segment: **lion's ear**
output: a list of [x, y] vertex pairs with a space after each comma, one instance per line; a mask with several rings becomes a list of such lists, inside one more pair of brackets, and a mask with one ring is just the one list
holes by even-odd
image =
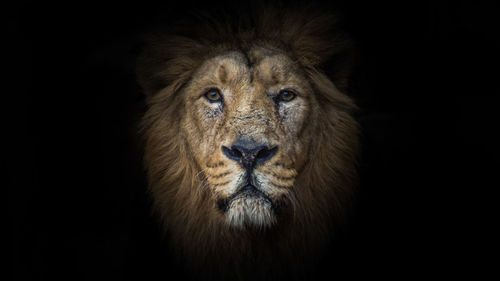
[[141, 53], [136, 62], [136, 74], [138, 82], [147, 98], [151, 97], [164, 88], [169, 87], [171, 93], [175, 93], [188, 80], [200, 59], [200, 49], [202, 49], [199, 43], [191, 39], [183, 37], [164, 37], [157, 35], [149, 35], [148, 39]]
[[330, 79], [336, 86], [340, 91], [345, 92], [348, 86], [349, 77], [350, 78], [354, 68], [356, 61], [356, 53], [355, 49], [354, 44], [349, 41], [343, 44], [346, 44], [339, 50], [330, 57], [323, 62], [319, 67]]
[[[306, 15], [302, 14], [303, 22], [285, 23], [286, 26], [295, 25], [288, 34], [285, 34], [285, 38], [292, 50], [295, 56], [302, 65], [316, 68], [322, 70], [334, 83], [339, 89], [343, 90], [347, 84], [347, 80], [351, 73], [355, 62], [355, 50], [353, 42], [340, 28], [340, 16], [333, 14], [314, 14]], [[290, 18], [298, 19], [298, 15]]]
[[144, 44], [141, 52], [136, 61], [136, 74], [137, 80], [144, 94], [148, 97], [152, 96], [167, 85], [163, 78], [159, 74], [163, 66], [163, 62], [161, 64], [162, 56], [158, 51], [153, 40], [147, 40]]

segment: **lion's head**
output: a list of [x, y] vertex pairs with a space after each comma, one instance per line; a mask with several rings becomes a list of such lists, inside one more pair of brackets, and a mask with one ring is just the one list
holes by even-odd
[[[227, 19], [218, 21], [201, 17], [200, 21], [171, 29], [166, 33], [153, 36], [138, 62], [139, 81], [147, 96], [148, 109], [143, 118], [143, 132], [145, 139], [145, 160], [150, 185], [156, 208], [180, 253], [194, 263], [218, 265], [227, 269], [247, 266], [250, 260], [265, 267], [277, 260], [273, 256], [280, 255], [279, 263], [287, 263], [313, 254], [326, 243], [331, 220], [341, 216], [344, 204], [351, 193], [355, 177], [355, 160], [358, 147], [358, 127], [351, 115], [356, 105], [338, 89], [344, 85], [347, 69], [342, 59], [350, 45], [336, 29], [331, 17], [302, 11], [289, 13], [266, 11], [242, 20], [235, 25]], [[333, 76], [329, 78], [320, 69], [327, 63], [335, 60]]]

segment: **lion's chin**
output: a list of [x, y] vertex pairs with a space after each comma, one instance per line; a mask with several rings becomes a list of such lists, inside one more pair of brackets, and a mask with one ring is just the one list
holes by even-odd
[[270, 227], [274, 224], [276, 220], [272, 204], [268, 199], [258, 194], [245, 192], [232, 199], [225, 214], [226, 218], [226, 221], [230, 227], [241, 229], [248, 228], [254, 228], [261, 229]]

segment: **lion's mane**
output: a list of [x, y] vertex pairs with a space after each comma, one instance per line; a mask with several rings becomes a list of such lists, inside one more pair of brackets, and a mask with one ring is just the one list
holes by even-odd
[[[358, 147], [358, 126], [352, 115], [356, 107], [350, 98], [340, 92], [344, 87], [350, 68], [349, 63], [351, 44], [342, 33], [338, 31], [335, 17], [303, 10], [287, 11], [272, 9], [236, 17], [236, 20], [223, 16], [201, 16], [194, 20], [172, 26], [150, 37], [147, 46], [138, 60], [137, 69], [138, 80], [147, 98], [147, 111], [142, 120], [142, 134], [144, 138], [144, 156], [150, 189], [156, 210], [172, 240], [172, 244], [182, 259], [204, 273], [208, 267], [212, 273], [223, 273], [228, 278], [241, 277], [250, 272], [260, 272], [272, 279], [274, 275], [270, 272], [284, 271], [295, 272], [300, 264], [313, 260], [328, 243], [333, 224], [342, 217], [346, 206], [351, 200], [356, 179], [356, 162]], [[219, 53], [235, 49], [243, 51], [248, 50], [254, 43], [284, 52], [299, 63], [313, 88], [320, 105], [320, 120], [308, 120], [309, 126], [315, 126], [315, 138], [311, 147], [309, 160], [300, 172], [295, 185], [294, 214], [293, 219], [268, 230], [254, 231], [245, 231], [230, 229], [216, 219], [216, 211], [206, 188], [201, 188], [205, 183], [198, 167], [184, 140], [191, 137], [185, 134], [181, 127], [181, 119], [185, 112], [183, 101], [178, 94], [197, 68], [207, 59]], [[323, 72], [326, 67], [329, 71], [329, 77]]]

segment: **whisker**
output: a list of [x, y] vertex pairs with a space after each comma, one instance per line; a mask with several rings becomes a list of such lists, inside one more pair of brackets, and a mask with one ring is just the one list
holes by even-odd
[[203, 170], [199, 171], [198, 173], [196, 173], [195, 177], [199, 178], [200, 175], [204, 174], [204, 171]]
[[208, 189], [209, 185], [208, 181], [204, 180], [202, 182], [201, 180], [198, 186], [198, 188], [199, 190]]

